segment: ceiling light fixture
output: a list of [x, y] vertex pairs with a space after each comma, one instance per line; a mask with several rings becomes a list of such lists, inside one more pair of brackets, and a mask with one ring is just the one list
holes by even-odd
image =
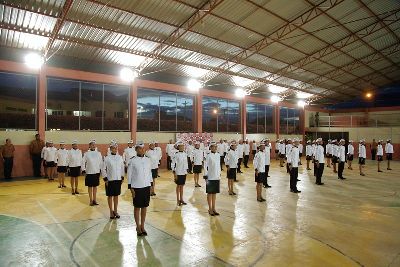
[[36, 69], [40, 69], [41, 67], [44, 63], [44, 57], [36, 53], [30, 53], [25, 56], [25, 63], [29, 68]]
[[277, 103], [282, 100], [281, 99], [280, 97], [276, 95], [272, 95], [271, 97], [271, 101], [274, 103]]
[[296, 94], [297, 98], [304, 99], [308, 98], [312, 96], [312, 94], [304, 92], [297, 92]]
[[283, 87], [272, 84], [269, 84], [268, 86], [268, 90], [272, 93], [277, 94], [279, 94], [284, 92], [289, 89], [284, 87]]
[[139, 75], [138, 71], [127, 67], [125, 67], [121, 69], [120, 74], [120, 78], [124, 81], [129, 82], [133, 82]]
[[188, 82], [187, 87], [189, 90], [194, 92], [198, 92], [201, 87], [202, 89], [202, 83], [197, 80], [194, 79], [190, 79]]
[[306, 102], [302, 100], [299, 100], [297, 103], [298, 106], [304, 108], [304, 107], [306, 104]]
[[246, 92], [241, 88], [239, 88], [235, 90], [235, 93], [236, 97], [240, 98], [244, 98], [246, 96]]

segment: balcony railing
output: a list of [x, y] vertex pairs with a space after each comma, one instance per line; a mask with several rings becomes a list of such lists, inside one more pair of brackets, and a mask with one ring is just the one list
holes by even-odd
[[310, 115], [309, 121], [310, 127], [393, 127], [400, 126], [400, 113], [395, 114], [379, 114], [357, 115], [344, 115], [322, 116], [315, 116], [315, 114]]

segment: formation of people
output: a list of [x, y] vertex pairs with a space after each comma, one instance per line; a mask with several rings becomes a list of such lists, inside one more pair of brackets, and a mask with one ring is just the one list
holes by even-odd
[[[72, 148], [68, 150], [64, 141], [59, 142], [59, 148], [55, 147], [52, 141], [43, 142], [38, 134], [31, 144], [30, 148], [35, 176], [40, 176], [41, 163], [49, 181], [53, 181], [57, 173], [58, 183], [58, 188], [66, 188], [65, 181], [65, 176], [70, 176], [71, 195], [79, 194], [78, 185], [78, 176], [85, 175], [85, 185], [88, 189], [89, 201], [89, 206], [97, 206], [97, 188], [100, 184], [100, 177], [103, 177], [111, 220], [120, 218], [118, 211], [118, 197], [121, 193], [121, 188], [126, 174], [128, 187], [132, 195], [134, 208], [134, 214], [138, 236], [148, 235], [144, 227], [147, 209], [151, 196], [156, 196], [156, 179], [160, 177], [158, 171], [163, 155], [161, 148], [157, 141], [150, 142], [146, 151], [144, 142], [129, 140], [121, 156], [118, 152], [118, 145], [115, 139], [111, 141], [105, 158], [97, 148], [95, 140], [90, 140], [88, 151], [81, 151], [78, 147], [78, 141], [74, 140], [71, 144]], [[269, 139], [265, 139], [258, 143], [240, 140], [212, 142], [189, 141], [185, 143], [181, 141], [175, 142], [171, 141], [166, 145], [167, 169], [172, 172], [176, 186], [176, 201], [178, 206], [187, 205], [184, 199], [184, 188], [188, 174], [193, 174], [195, 188], [201, 187], [200, 177], [201, 173], [205, 183], [208, 206], [208, 212], [211, 217], [220, 215], [216, 208], [216, 196], [220, 191], [220, 184], [222, 172], [226, 171], [228, 194], [233, 197], [237, 195], [234, 184], [239, 181], [237, 174], [242, 172], [242, 166], [247, 169], [251, 153], [253, 161], [256, 201], [261, 202], [267, 201], [262, 194], [262, 188], [271, 188], [268, 182], [273, 147]], [[349, 170], [353, 170], [352, 163], [355, 151], [352, 140], [348, 142], [347, 149], [345, 140], [328, 140], [325, 147], [322, 138], [308, 140], [305, 147], [306, 163], [306, 170], [311, 170], [311, 163], [313, 164], [315, 183], [323, 186], [322, 178], [325, 168], [331, 168], [341, 181], [346, 179], [343, 175], [346, 162]], [[279, 160], [280, 167], [285, 167], [289, 177], [290, 192], [295, 193], [301, 192], [297, 187], [299, 167], [302, 163], [303, 147], [301, 139], [288, 139], [276, 140], [274, 148], [276, 160]], [[382, 172], [381, 163], [386, 153], [387, 170], [391, 170], [390, 165], [394, 152], [391, 140], [387, 140], [385, 145], [380, 139], [377, 144], [377, 150], [378, 172]], [[364, 170], [366, 155], [365, 140], [360, 140], [358, 149], [359, 169], [360, 175], [365, 176]], [[6, 149], [2, 147], [2, 158], [11, 150], [9, 138]]]

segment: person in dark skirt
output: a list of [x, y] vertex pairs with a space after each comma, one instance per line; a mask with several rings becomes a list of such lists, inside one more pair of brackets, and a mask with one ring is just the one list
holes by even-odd
[[175, 154], [172, 159], [172, 168], [174, 175], [174, 179], [176, 184], [176, 188], [177, 206], [186, 205], [188, 204], [183, 200], [183, 188], [185, 184], [188, 167], [188, 164], [187, 155], [184, 151], [184, 145], [183, 143], [178, 141], [177, 144], [178, 150]]
[[253, 165], [255, 172], [256, 191], [257, 199], [258, 202], [262, 202], [266, 201], [262, 196], [262, 186], [265, 181], [266, 178], [265, 169], [266, 162], [265, 161], [266, 154], [265, 153], [265, 145], [264, 141], [262, 141], [259, 146], [259, 151], [257, 152], [253, 161]]
[[382, 145], [383, 141], [381, 140], [379, 140], [377, 145], [376, 154], [377, 159], [378, 163], [378, 172], [382, 172], [381, 167], [381, 163], [383, 160], [383, 147]]
[[191, 161], [193, 166], [193, 170], [194, 176], [195, 187], [201, 187], [201, 185], [199, 183], [199, 176], [202, 171], [202, 167], [204, 158], [204, 152], [201, 148], [200, 150], [200, 143], [198, 142], [195, 143], [195, 147], [193, 150], [191, 155], [189, 155]]
[[364, 174], [363, 170], [365, 166], [366, 157], [366, 153], [365, 140], [360, 140], [359, 151], [359, 168], [360, 174], [361, 176], [365, 176], [365, 172]]
[[111, 154], [105, 158], [102, 170], [102, 174], [105, 185], [106, 193], [110, 214], [110, 219], [120, 218], [118, 211], [118, 197], [121, 193], [121, 185], [124, 179], [124, 162], [122, 156], [117, 154], [118, 147], [116, 143], [112, 142], [110, 145], [110, 150]]
[[82, 173], [86, 173], [85, 180], [85, 184], [88, 188], [89, 200], [90, 200], [89, 205], [92, 206], [98, 205], [96, 200], [97, 192], [97, 187], [99, 184], [100, 175], [103, 165], [103, 158], [100, 152], [96, 148], [96, 143], [93, 139], [89, 144], [89, 150], [84, 154], [82, 162]]
[[352, 162], [354, 158], [354, 150], [353, 141], [351, 140], [349, 140], [347, 156], [348, 169], [352, 170], [353, 169], [352, 166]]
[[155, 189], [155, 180], [158, 176], [159, 159], [160, 159], [159, 151], [155, 149], [155, 142], [150, 142], [149, 145], [149, 149], [146, 151], [145, 156], [148, 156], [146, 157], [150, 158], [152, 165], [152, 171], [151, 169], [153, 180], [151, 188], [151, 196], [156, 196]]
[[236, 151], [236, 142], [232, 140], [230, 147], [230, 149], [225, 157], [225, 163], [227, 167], [228, 188], [229, 194], [230, 195], [236, 195], [236, 194], [233, 190], [233, 185], [234, 181], [236, 178], [236, 169], [238, 165], [238, 154]]
[[310, 165], [310, 161], [312, 160], [313, 156], [313, 148], [311, 144], [311, 141], [309, 140], [307, 141], [306, 150], [306, 158], [307, 166], [307, 170], [311, 170]]
[[387, 162], [387, 170], [392, 170], [390, 164], [391, 160], [392, 162], [393, 156], [394, 151], [393, 146], [391, 142], [391, 139], [388, 139], [386, 144], [385, 146], [385, 150]]
[[57, 169], [59, 184], [58, 188], [64, 188], [66, 187], [64, 183], [65, 175], [65, 174], [67, 171], [67, 166], [68, 150], [65, 149], [65, 143], [66, 142], [62, 141], [60, 143], [60, 148], [57, 150], [56, 155]]
[[56, 156], [57, 150], [53, 145], [53, 141], [49, 141], [48, 143], [48, 147], [46, 148], [44, 148], [43, 159], [47, 168], [48, 179], [49, 181], [53, 181], [54, 179], [57, 164], [56, 163]]
[[79, 194], [78, 187], [78, 178], [81, 174], [82, 154], [81, 150], [79, 149], [78, 148], [78, 144], [76, 139], [72, 143], [72, 148], [68, 153], [68, 169], [69, 175], [71, 178], [71, 185], [72, 195]]
[[134, 210], [134, 219], [135, 219], [137, 235], [140, 236], [148, 236], [144, 226], [145, 224], [146, 215], [150, 200], [150, 189], [152, 180], [151, 167], [151, 161], [148, 157], [144, 156], [145, 151], [144, 148], [144, 142], [138, 141], [135, 147], [137, 155], [129, 160], [128, 165], [127, 177], [128, 181], [128, 189], [131, 191], [132, 195]]
[[211, 153], [206, 155], [205, 168], [204, 172], [208, 179], [206, 181], [206, 189], [208, 206], [209, 206], [208, 212], [210, 216], [217, 216], [220, 214], [216, 210], [216, 194], [220, 192], [220, 176], [221, 172], [220, 167], [220, 156], [217, 150], [217, 146], [215, 142], [212, 142], [210, 146]]

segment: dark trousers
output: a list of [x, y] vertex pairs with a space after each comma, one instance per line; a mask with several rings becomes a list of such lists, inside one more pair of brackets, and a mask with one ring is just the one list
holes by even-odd
[[375, 149], [371, 149], [371, 152], [372, 160], [375, 160], [376, 156], [376, 154], [377, 150]]
[[292, 167], [292, 169], [290, 171], [290, 189], [294, 191], [297, 191], [297, 184], [298, 172], [298, 168], [296, 167]]
[[269, 165], [265, 165], [265, 179], [263, 184], [265, 185], [263, 186], [267, 186], [268, 184], [268, 179], [269, 169]]
[[4, 176], [6, 179], [10, 179], [11, 177], [11, 175], [13, 167], [13, 157], [4, 157]]
[[343, 178], [343, 172], [345, 164], [345, 162], [339, 162], [338, 167], [338, 176], [339, 178]]
[[220, 164], [221, 170], [223, 170], [224, 160], [224, 156], [220, 156]]
[[248, 167], [249, 155], [244, 155], [244, 165], [247, 169]]
[[172, 170], [171, 165], [171, 157], [169, 156], [167, 156], [167, 168], [168, 170]]
[[188, 172], [191, 173], [192, 171], [192, 167], [193, 169], [192, 164], [190, 157], [187, 157], [188, 163]]
[[41, 154], [32, 154], [33, 170], [35, 178], [36, 177], [40, 177], [41, 175]]
[[239, 158], [238, 161], [237, 168], [237, 172], [240, 173], [241, 171], [241, 165], [243, 158]]
[[321, 179], [323, 174], [324, 168], [324, 163], [319, 163], [318, 167], [316, 171], [316, 182], [317, 184], [321, 183]]

